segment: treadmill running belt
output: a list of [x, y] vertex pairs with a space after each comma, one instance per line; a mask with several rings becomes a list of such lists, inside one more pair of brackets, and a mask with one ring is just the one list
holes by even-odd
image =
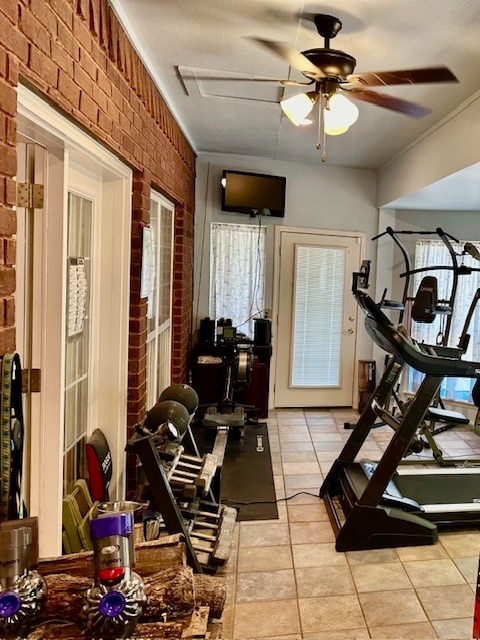
[[432, 504], [450, 504], [479, 502], [479, 511], [480, 509], [480, 476], [477, 474], [450, 474], [446, 475], [426, 474], [411, 475], [407, 474], [398, 474], [393, 477], [393, 481], [403, 495], [415, 500], [421, 504], [425, 505]]

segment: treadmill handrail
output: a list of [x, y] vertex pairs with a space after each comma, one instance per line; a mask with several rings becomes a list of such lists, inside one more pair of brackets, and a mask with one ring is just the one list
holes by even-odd
[[389, 325], [377, 322], [372, 316], [366, 316], [365, 321], [365, 327], [368, 333], [381, 348], [399, 356], [409, 365], [418, 371], [432, 376], [480, 378], [480, 363], [435, 355], [425, 354], [411, 338], [402, 331], [403, 327], [396, 328], [390, 324]]
[[480, 378], [480, 362], [475, 362], [425, 353], [418, 345], [406, 332], [402, 325], [395, 327], [390, 320], [382, 311], [369, 295], [362, 291], [356, 290], [354, 294], [360, 306], [366, 315], [365, 322], [365, 328], [376, 344], [386, 351], [395, 354], [419, 372], [435, 376]]

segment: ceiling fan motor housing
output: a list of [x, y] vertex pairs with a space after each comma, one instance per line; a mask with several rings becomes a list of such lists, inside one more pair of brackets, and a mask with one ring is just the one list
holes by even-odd
[[[343, 51], [332, 49], [316, 48], [301, 52], [312, 63], [319, 68], [324, 77], [338, 78], [345, 81], [346, 76], [353, 73], [356, 65], [356, 59]], [[316, 78], [314, 73], [304, 72], [304, 75], [309, 78], [319, 79], [323, 76], [319, 74]]]

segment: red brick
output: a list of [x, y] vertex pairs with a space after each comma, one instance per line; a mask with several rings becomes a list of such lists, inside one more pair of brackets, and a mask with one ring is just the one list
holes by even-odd
[[82, 89], [82, 93], [86, 93], [90, 96], [94, 95], [93, 94], [93, 82], [91, 77], [81, 68], [80, 63], [76, 63], [74, 66], [74, 73], [73, 78], [75, 83]]
[[2, 0], [0, 7], [0, 13], [3, 14], [14, 26], [17, 22], [18, 2], [17, 0]]
[[58, 77], [58, 84], [57, 88], [63, 96], [68, 101], [78, 108], [80, 101], [80, 90], [78, 87], [64, 72], [60, 71]]
[[4, 328], [0, 329], [0, 353], [4, 354], [15, 350], [15, 327], [10, 327], [8, 328]]
[[89, 13], [90, 11], [89, 20], [89, 28], [91, 33], [96, 37], [99, 35], [100, 25], [100, 10], [98, 2], [95, 0], [89, 0]]
[[13, 326], [15, 319], [15, 302], [13, 297], [12, 297], [2, 299], [3, 305], [3, 312], [0, 321], [3, 326]]
[[98, 111], [97, 123], [100, 129], [110, 136], [112, 129], [112, 121], [100, 108]]
[[3, 174], [7, 176], [14, 176], [16, 173], [16, 149], [5, 145], [0, 144], [0, 174]]
[[[47, 30], [50, 34], [54, 35], [56, 31], [58, 21], [53, 9], [50, 5], [53, 4], [51, 0], [47, 2], [44, 0], [30, 0], [30, 8], [32, 13]], [[63, 2], [63, 5], [68, 5], [68, 3]]]
[[111, 10], [106, 0], [99, 0], [99, 43], [103, 50], [107, 52], [108, 50], [109, 31], [108, 29], [109, 17]]
[[11, 177], [6, 177], [4, 180], [4, 200], [5, 204], [12, 205], [16, 205], [16, 187], [17, 183]]
[[42, 83], [49, 87], [56, 87], [58, 82], [58, 68], [48, 55], [46, 55], [42, 52], [32, 47], [30, 56], [29, 57], [28, 66], [34, 73], [38, 75]]
[[76, 0], [76, 13], [84, 20], [88, 20], [89, 18], [89, 4], [88, 0]]
[[83, 22], [84, 21], [75, 20], [74, 23], [73, 33], [75, 38], [83, 49], [89, 54], [90, 54], [92, 46], [92, 41], [90, 32], [89, 32], [87, 23]]
[[19, 26], [23, 34], [27, 37], [29, 41], [35, 43], [35, 47], [47, 54], [50, 54], [50, 45], [51, 35], [43, 25], [34, 17], [30, 11], [22, 9], [20, 13]]
[[79, 46], [72, 33], [63, 23], [59, 22], [57, 24], [57, 39], [58, 43], [62, 45], [65, 50], [74, 60], [79, 61]]
[[22, 60], [26, 59], [28, 51], [28, 43], [27, 39], [18, 29], [14, 28], [3, 19], [0, 23], [0, 42], [2, 43], [2, 47], [18, 56]]
[[0, 80], [0, 110], [5, 113], [12, 116], [16, 116], [17, 104], [17, 97], [15, 89], [12, 85], [4, 81]]
[[95, 61], [90, 55], [88, 55], [84, 49], [80, 49], [80, 57], [79, 64], [82, 69], [92, 80], [92, 81], [96, 81], [97, 79], [98, 64]]
[[83, 91], [81, 91], [80, 98], [80, 111], [92, 122], [97, 122], [98, 108], [94, 101]]
[[9, 54], [7, 57], [7, 80], [12, 84], [16, 86], [19, 80], [19, 63], [17, 59], [13, 55]]
[[0, 208], [0, 234], [6, 236], [13, 236], [16, 232], [16, 213], [11, 209], [4, 208]]
[[0, 297], [8, 296], [14, 293], [15, 289], [16, 280], [15, 279], [15, 272], [14, 268], [6, 266], [2, 266], [0, 269]]
[[51, 8], [54, 15], [60, 20], [61, 20], [68, 29], [72, 30], [73, 26], [74, 13], [71, 4], [66, 2], [63, 0], [49, 0], [49, 4]]
[[6, 51], [2, 50], [0, 50], [0, 77], [6, 79], [8, 78], [8, 56]]
[[73, 76], [73, 72], [74, 62], [73, 58], [66, 54], [64, 46], [54, 39], [51, 43], [51, 58], [53, 63], [55, 64], [70, 77]]

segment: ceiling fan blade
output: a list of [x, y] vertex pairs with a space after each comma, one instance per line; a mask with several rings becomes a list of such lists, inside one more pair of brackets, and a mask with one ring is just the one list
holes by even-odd
[[320, 69], [316, 66], [305, 56], [303, 54], [287, 43], [268, 40], [256, 37], [250, 37], [250, 39], [279, 56], [291, 66], [301, 72], [307, 74], [311, 74], [317, 77], [323, 77], [324, 75]]
[[413, 118], [419, 118], [432, 113], [431, 109], [415, 103], [389, 95], [363, 89], [359, 89], [353, 88], [347, 92], [352, 98], [357, 99], [388, 109], [404, 114]]
[[451, 82], [458, 82], [456, 76], [445, 66], [405, 70], [392, 71], [356, 73], [347, 76], [347, 82], [359, 82], [368, 86], [378, 86], [408, 84], [428, 83]]

